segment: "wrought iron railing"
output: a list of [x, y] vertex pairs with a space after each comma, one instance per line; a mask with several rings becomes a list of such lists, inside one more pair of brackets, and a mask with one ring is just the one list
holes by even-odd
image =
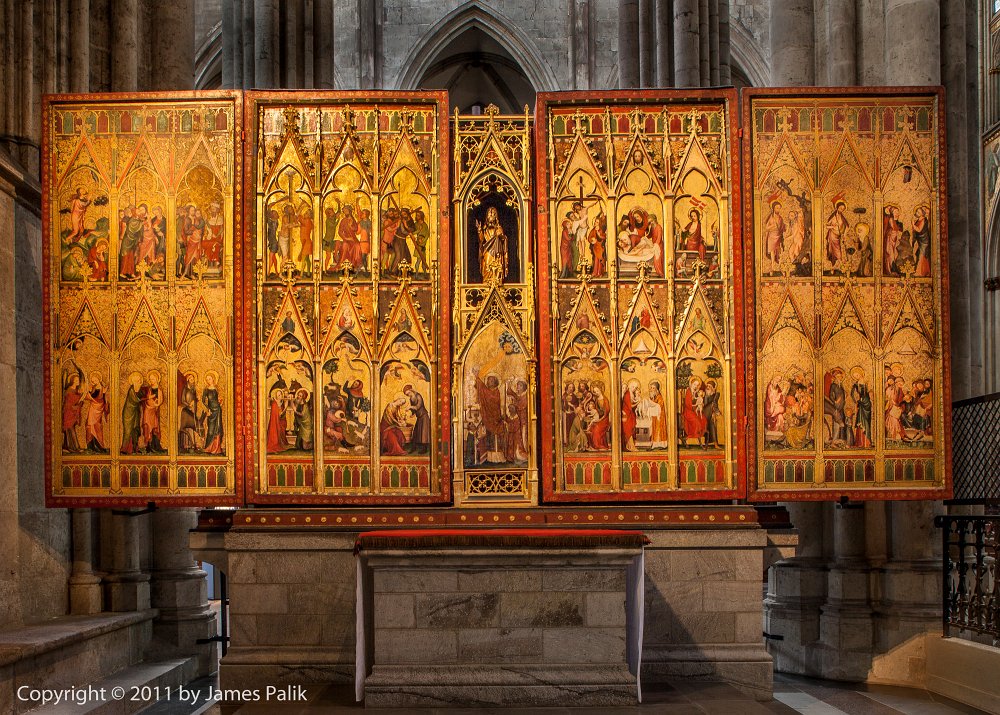
[[998, 548], [1000, 544], [1000, 516], [974, 516], [945, 515], [936, 517], [935, 524], [942, 529], [942, 585], [943, 631], [945, 637], [959, 634], [952, 631], [967, 631], [992, 637], [994, 646], [1000, 644], [1000, 588], [998, 584]]
[[963, 503], [992, 504], [1000, 503], [1000, 416], [1000, 392], [953, 403], [952, 425], [954, 501]]

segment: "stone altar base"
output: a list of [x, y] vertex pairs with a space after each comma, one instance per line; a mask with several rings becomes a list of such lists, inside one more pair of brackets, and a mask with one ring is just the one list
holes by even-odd
[[[642, 684], [679, 678], [727, 682], [763, 701], [772, 697], [772, 663], [764, 645], [761, 617], [762, 583], [767, 535], [749, 506], [674, 506], [659, 508], [555, 508], [508, 511], [329, 509], [259, 509], [203, 513], [191, 542], [196, 558], [214, 564], [227, 575], [229, 584], [231, 645], [220, 665], [220, 686], [231, 689], [300, 684], [317, 693], [331, 683], [351, 683], [355, 674], [355, 604], [357, 563], [352, 551], [357, 535], [367, 529], [471, 526], [561, 527], [574, 526], [640, 528], [652, 541], [645, 549], [645, 624], [641, 676]], [[485, 576], [456, 573], [446, 586], [430, 583], [384, 594], [412, 596], [414, 619], [432, 616], [420, 593], [495, 593], [495, 625], [442, 628], [455, 633], [447, 648], [460, 661], [471, 653], [481, 662], [489, 647], [487, 640], [476, 641], [475, 631], [493, 631], [504, 659], [521, 664], [493, 670], [492, 681], [478, 668], [451, 669], [449, 678], [475, 680], [482, 698], [494, 703], [508, 683], [531, 677], [534, 667], [517, 653], [546, 652], [545, 630], [551, 643], [565, 626], [501, 624], [513, 592], [564, 594], [570, 610], [576, 605], [586, 630], [600, 631], [601, 625], [586, 626], [595, 611], [621, 618], [621, 608], [596, 603], [620, 600], [619, 585], [546, 581], [545, 569], [522, 568], [516, 585], [510, 573], [489, 589]], [[393, 663], [393, 667], [424, 670], [422, 688], [440, 694], [435, 657], [427, 656], [419, 663]], [[589, 684], [573, 680], [581, 670], [579, 662], [562, 671], [542, 662], [556, 680], [538, 687], [572, 689]], [[588, 677], [619, 688], [628, 669], [599, 670], [591, 663]], [[384, 681], [381, 672], [373, 672], [369, 684], [377, 690]], [[551, 617], [566, 618], [566, 609], [555, 608]], [[465, 572], [483, 571], [482, 565], [466, 565]], [[400, 599], [403, 618], [410, 599]], [[531, 619], [547, 613], [536, 610]], [[480, 585], [467, 585], [477, 577]]]
[[[637, 678], [628, 665], [629, 640], [627, 607], [630, 568], [642, 556], [641, 532], [619, 532], [607, 538], [620, 541], [623, 547], [607, 548], [578, 544], [573, 548], [534, 548], [531, 536], [512, 536], [521, 530], [507, 530], [503, 546], [483, 547], [426, 548], [407, 538], [407, 548], [392, 548], [391, 539], [379, 548], [369, 548], [364, 533], [359, 540], [371, 603], [365, 614], [371, 641], [371, 671], [364, 684], [365, 705], [373, 707], [482, 706], [614, 706], [638, 704]], [[581, 538], [566, 529], [565, 546]], [[642, 578], [636, 569], [632, 578]]]
[[589, 664], [584, 667], [527, 665], [506, 667], [463, 665], [435, 666], [378, 666], [366, 682], [365, 706], [374, 708], [455, 707], [555, 707], [562, 706], [617, 707], [637, 704], [636, 679], [624, 665], [608, 666]]

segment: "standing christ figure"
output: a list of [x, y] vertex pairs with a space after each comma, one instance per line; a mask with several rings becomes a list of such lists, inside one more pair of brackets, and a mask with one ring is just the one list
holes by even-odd
[[479, 256], [482, 280], [489, 283], [492, 277], [499, 284], [504, 282], [508, 274], [507, 238], [499, 222], [498, 214], [495, 207], [491, 207], [487, 210], [485, 223], [476, 222], [479, 240]]

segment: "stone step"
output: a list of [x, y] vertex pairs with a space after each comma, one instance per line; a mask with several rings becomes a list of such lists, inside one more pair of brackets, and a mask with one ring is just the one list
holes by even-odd
[[[138, 664], [77, 690], [86, 691], [86, 695], [81, 694], [80, 700], [43, 706], [29, 711], [33, 715], [129, 715], [139, 712], [165, 697], [168, 690], [174, 695], [180, 686], [190, 682], [196, 674], [197, 662], [195, 657]], [[142, 699], [146, 688], [151, 690], [150, 699]], [[125, 693], [123, 698], [115, 697], [114, 693]]]

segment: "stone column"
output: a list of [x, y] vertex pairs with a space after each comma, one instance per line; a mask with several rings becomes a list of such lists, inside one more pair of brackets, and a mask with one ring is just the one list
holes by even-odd
[[162, 658], [197, 655], [199, 675], [207, 675], [215, 671], [216, 647], [214, 643], [196, 643], [217, 634], [216, 618], [208, 603], [206, 573], [196, 565], [189, 547], [189, 533], [197, 524], [196, 511], [189, 509], [160, 509], [152, 514], [152, 578], [150, 590], [151, 605], [160, 612], [153, 624], [153, 640], [151, 648], [156, 656]]
[[[885, 567], [882, 583], [882, 601], [878, 609], [882, 618], [877, 634], [877, 651], [883, 653], [896, 652], [900, 657], [886, 660], [876, 668], [876, 675], [889, 677], [913, 667], [913, 661], [923, 659], [923, 652], [914, 636], [924, 633], [937, 631], [940, 625], [940, 536], [933, 524], [934, 515], [944, 512], [941, 502], [892, 502], [889, 507], [889, 560]], [[938, 84], [941, 79], [941, 8], [939, 0], [885, 0], [885, 61], [886, 83], [890, 85], [915, 85]], [[961, 330], [962, 316], [952, 314], [952, 330]], [[952, 302], [957, 294], [969, 288], [952, 284]], [[960, 353], [961, 349], [953, 343], [953, 352]], [[965, 214], [960, 205], [955, 212]]]
[[731, 50], [730, 33], [730, 8], [728, 0], [721, 0], [719, 4], [719, 56], [720, 86], [726, 86], [732, 83], [730, 63]]
[[673, 16], [671, 0], [656, 0], [656, 15], [655, 19], [656, 29], [656, 85], [661, 88], [672, 86], [674, 82], [673, 59]]
[[885, 0], [885, 54], [886, 82], [890, 85], [924, 85], [939, 84], [941, 77], [941, 0]]
[[711, 70], [710, 43], [709, 32], [710, 32], [709, 9], [709, 4], [710, 0], [699, 0], [698, 5], [698, 30], [699, 76], [698, 86], [705, 86], [709, 83], [709, 79]]
[[233, 0], [222, 0], [222, 36], [223, 47], [221, 59], [222, 65], [222, 87], [228, 89], [234, 88], [234, 59], [237, 45], [236, 20]]
[[639, 70], [640, 80], [639, 85], [643, 88], [649, 88], [654, 86], [656, 81], [655, 70], [655, 11], [654, 0], [639, 0]]
[[111, 16], [112, 22], [111, 42], [111, 83], [114, 91], [138, 91], [138, 25], [139, 21], [138, 0], [113, 0]]
[[242, 3], [236, 6], [241, 8], [243, 26], [241, 38], [242, 50], [241, 58], [242, 68], [240, 75], [241, 83], [237, 86], [246, 89], [257, 87], [256, 80], [256, 46], [255, 33], [256, 29], [255, 6], [256, 0], [237, 0]]
[[825, 544], [825, 533], [827, 504], [818, 502], [795, 502], [784, 504], [800, 537], [795, 557], [776, 562], [768, 571], [768, 591], [764, 604], [765, 632], [783, 639], [770, 641], [768, 649], [774, 659], [775, 671], [804, 674], [810, 673], [811, 660], [807, 653], [820, 638], [820, 609], [825, 600], [827, 584], [827, 562]]
[[18, 61], [20, 72], [14, 76], [20, 76], [20, 96], [18, 100], [17, 111], [19, 117], [18, 138], [22, 140], [18, 144], [16, 154], [22, 165], [35, 176], [39, 175], [38, 150], [29, 143], [39, 116], [35, 111], [37, 92], [34, 80], [36, 68], [34, 14], [34, 0], [22, 0], [20, 7], [20, 43]]
[[153, 70], [151, 74], [151, 89], [156, 90], [194, 89], [195, 58], [194, 35], [192, 28], [194, 24], [194, 0], [171, 0], [154, 4], [153, 24], [156, 29], [153, 35]]
[[640, 82], [639, 49], [639, 5], [638, 0], [619, 0], [618, 35], [619, 88], [634, 88], [639, 86]]
[[691, 87], [700, 85], [700, 49], [699, 26], [699, 0], [673, 0], [673, 12], [674, 84], [678, 87]]
[[303, 69], [301, 61], [303, 56], [303, 23], [302, 0], [285, 0], [283, 4], [285, 8], [285, 23], [280, 32], [279, 36], [284, 45], [284, 78], [281, 86], [290, 89], [298, 89], [303, 87]]
[[828, 35], [829, 61], [825, 63], [827, 76], [826, 83], [831, 86], [848, 86], [856, 84], [856, 47], [855, 38], [857, 29], [856, 24], [856, 0], [827, 0], [827, 11], [826, 26]]
[[709, 5], [709, 39], [710, 73], [709, 82], [711, 86], [720, 86], [720, 66], [719, 62], [720, 40], [720, 4], [726, 4], [730, 0], [710, 0]]
[[[959, 401], [982, 393], [979, 380], [972, 381], [974, 358], [981, 350], [981, 324], [982, 278], [972, 281], [972, 266], [982, 263], [977, 249], [975, 263], [970, 259], [973, 247], [979, 245], [981, 238], [971, 230], [975, 224], [971, 219], [979, 210], [978, 192], [969, 181], [969, 165], [978, 161], [978, 151], [969, 152], [970, 139], [979, 133], [969, 133], [969, 109], [966, 99], [966, 16], [955, 8], [943, 13], [941, 19], [941, 80], [947, 89], [946, 122], [948, 157], [948, 239], [950, 284], [952, 398]], [[972, 320], [972, 308], [977, 305], [977, 320]]]
[[84, 615], [98, 613], [103, 610], [103, 601], [100, 577], [93, 572], [93, 512], [89, 509], [72, 509], [72, 545], [73, 551], [72, 574], [69, 580], [70, 592], [70, 612], [74, 615]]
[[335, 48], [334, 44], [335, 30], [335, 16], [333, 3], [320, 0], [314, 4], [315, 85], [317, 89], [335, 89]]
[[869, 603], [869, 570], [866, 555], [865, 508], [863, 503], [837, 505], [834, 511], [834, 558], [827, 577], [827, 599], [821, 609], [821, 639], [823, 644], [821, 672], [833, 677], [854, 680], [864, 680], [868, 673], [872, 658], [872, 610]]
[[772, 0], [770, 20], [771, 55], [771, 80], [773, 85], [812, 86], [815, 82], [814, 38], [815, 34], [814, 25], [813, 0]]
[[573, 76], [573, 88], [578, 89], [590, 89], [592, 82], [592, 63], [591, 12], [589, 0], [571, 0], [569, 25], [570, 37], [569, 47], [570, 55], [570, 66]]
[[253, 56], [254, 86], [259, 89], [275, 88], [278, 77], [277, 11], [278, 12], [277, 0], [254, 0], [253, 13], [253, 28], [254, 50]]
[[69, 79], [71, 92], [85, 92], [89, 90], [90, 80], [89, 74], [90, 70], [90, 0], [72, 0], [70, 10], [70, 29], [69, 36], [70, 46]]
[[105, 602], [108, 611], [119, 612], [145, 610], [150, 607], [150, 598], [149, 575], [140, 571], [139, 536], [140, 520], [144, 521], [146, 517], [124, 514], [113, 514], [111, 518], [112, 572], [105, 577]]
[[[18, 447], [17, 423], [14, 418], [0, 422], [0, 629], [18, 626], [22, 620], [20, 585], [21, 570], [19, 540], [20, 536], [19, 520]], [[17, 405], [15, 306], [15, 189], [7, 180], [0, 180], [0, 324], [3, 328], [0, 332], [0, 404]], [[5, 168], [10, 164], [5, 157], [0, 156], [0, 163]]]

